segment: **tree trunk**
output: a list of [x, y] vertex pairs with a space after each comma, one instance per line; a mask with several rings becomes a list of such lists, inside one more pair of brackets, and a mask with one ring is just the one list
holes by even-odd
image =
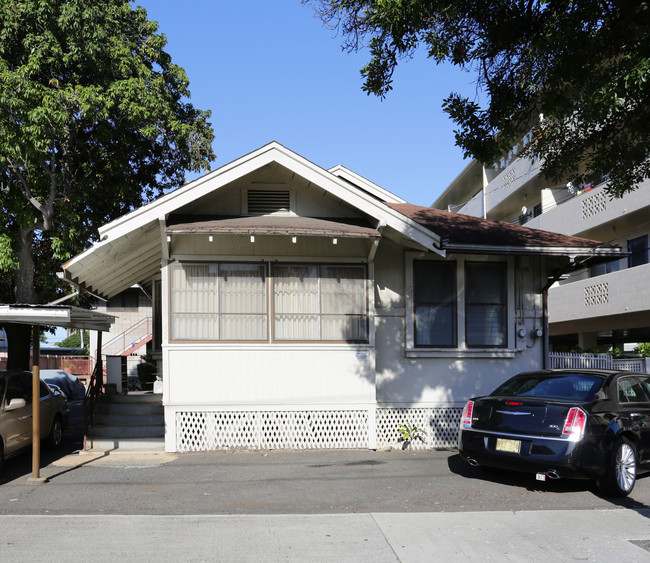
[[30, 355], [31, 330], [31, 326], [26, 324], [7, 324], [4, 326], [7, 337], [8, 353], [7, 366], [7, 370], [17, 370], [30, 371]]
[[[21, 229], [19, 235], [19, 246], [18, 253], [19, 267], [15, 275], [15, 285], [14, 294], [16, 304], [35, 304], [39, 302], [34, 286], [34, 274], [35, 268], [32, 245], [33, 245], [34, 229]], [[7, 369], [30, 370], [31, 325], [7, 324], [5, 328], [7, 339], [8, 352]]]

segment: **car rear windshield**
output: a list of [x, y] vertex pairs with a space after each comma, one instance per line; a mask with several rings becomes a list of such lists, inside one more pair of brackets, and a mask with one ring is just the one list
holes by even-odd
[[548, 374], [527, 374], [514, 377], [503, 384], [493, 392], [491, 396], [527, 397], [579, 402], [590, 402], [604, 380], [600, 377], [582, 374], [564, 374], [560, 375]]

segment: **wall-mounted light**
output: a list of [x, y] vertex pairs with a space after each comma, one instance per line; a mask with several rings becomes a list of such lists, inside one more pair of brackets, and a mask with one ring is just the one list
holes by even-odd
[[333, 245], [337, 245], [338, 244], [338, 240], [337, 238], [333, 238], [332, 241]]
[[250, 237], [250, 242], [253, 243], [255, 242], [255, 237], [256, 236], [252, 235]]
[[171, 235], [167, 235], [166, 239], [167, 243], [171, 243]]
[[291, 240], [293, 244], [297, 243], [297, 237], [295, 236], [293, 236]]
[[213, 235], [209, 235], [208, 238], [208, 240], [209, 242], [213, 242]]

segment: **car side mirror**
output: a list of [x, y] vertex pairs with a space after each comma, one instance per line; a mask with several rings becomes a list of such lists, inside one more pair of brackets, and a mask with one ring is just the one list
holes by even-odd
[[11, 411], [26, 407], [26, 400], [23, 398], [13, 398], [6, 407], [4, 411]]

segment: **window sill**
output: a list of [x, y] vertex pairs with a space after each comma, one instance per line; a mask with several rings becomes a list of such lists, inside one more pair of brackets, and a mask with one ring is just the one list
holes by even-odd
[[423, 348], [419, 349], [412, 348], [404, 350], [406, 358], [514, 358], [518, 351], [516, 349], [502, 348], [496, 349], [492, 348], [478, 349], [468, 349], [448, 348], [444, 349], [438, 348]]

